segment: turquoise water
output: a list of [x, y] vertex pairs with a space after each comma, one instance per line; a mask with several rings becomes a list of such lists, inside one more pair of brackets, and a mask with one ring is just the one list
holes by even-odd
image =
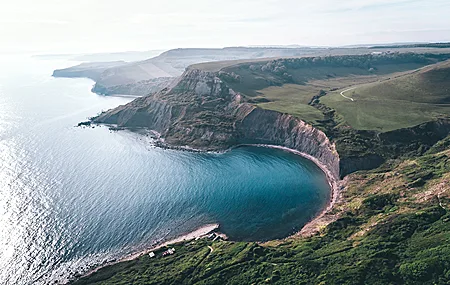
[[330, 193], [324, 174], [311, 162], [295, 155], [278, 150], [258, 148], [239, 148], [223, 154], [186, 152], [160, 149], [153, 147], [149, 138], [127, 132], [110, 132], [106, 127], [84, 128], [73, 127], [79, 122], [103, 110], [127, 103], [130, 99], [98, 96], [90, 92], [92, 81], [85, 79], [56, 79], [49, 76], [53, 69], [70, 65], [74, 63], [2, 58], [0, 69], [0, 284], [45, 284], [68, 277], [76, 271], [82, 271], [90, 266], [130, 253], [158, 240], [171, 238], [193, 230], [207, 223], [219, 223], [223, 232], [235, 240], [264, 240], [284, 237], [296, 231], [322, 209], [328, 201]]

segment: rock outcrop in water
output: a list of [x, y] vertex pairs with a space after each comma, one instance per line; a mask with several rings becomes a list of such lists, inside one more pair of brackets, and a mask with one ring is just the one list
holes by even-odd
[[158, 132], [168, 145], [185, 146], [205, 150], [223, 150], [239, 144], [271, 144], [287, 147], [310, 155], [326, 166], [335, 177], [339, 177], [339, 157], [334, 145], [323, 132], [290, 115], [284, 114], [274, 111], [264, 110], [246, 102], [240, 94], [233, 91], [218, 77], [218, 73], [204, 71], [196, 69], [188, 69], [180, 79], [169, 87], [153, 95], [139, 98], [128, 104], [101, 114], [92, 120], [97, 123], [112, 124], [132, 129], [150, 129]]

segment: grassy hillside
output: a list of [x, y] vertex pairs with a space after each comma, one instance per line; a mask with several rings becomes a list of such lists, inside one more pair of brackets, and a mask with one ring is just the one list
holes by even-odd
[[[386, 54], [376, 55], [284, 59], [240, 64], [223, 68], [219, 75], [224, 82], [213, 81], [221, 85], [212, 90], [223, 92], [214, 97], [224, 97], [227, 85], [243, 95], [244, 99], [265, 108], [293, 114], [323, 129], [335, 144], [341, 158], [340, 165], [342, 175], [350, 174], [345, 179], [346, 185], [332, 211], [315, 224], [318, 234], [311, 236], [299, 236], [263, 243], [200, 240], [175, 245], [175, 255], [161, 257], [165, 248], [156, 251], [156, 257], [143, 256], [137, 259], [106, 267], [87, 277], [78, 280], [72, 284], [450, 284], [450, 121], [435, 118], [447, 117], [449, 63], [427, 66], [447, 59], [449, 55]], [[234, 122], [218, 109], [217, 103], [204, 106], [204, 102], [198, 100], [202, 107], [191, 111], [188, 118], [201, 119], [208, 115], [218, 121], [212, 124], [215, 129], [232, 129]], [[159, 95], [192, 107], [193, 93], [168, 93]], [[194, 76], [183, 83], [187, 86], [197, 86]], [[357, 88], [344, 93], [345, 97], [340, 93], [356, 83]], [[413, 124], [414, 128], [398, 129]], [[196, 121], [184, 121], [188, 126]], [[206, 85], [213, 85], [209, 80]]]
[[357, 85], [354, 89], [344, 92], [345, 97], [341, 96], [342, 89], [331, 93], [321, 98], [320, 102], [334, 109], [345, 118], [346, 122], [355, 129], [368, 130], [388, 131], [417, 125], [437, 118], [450, 117], [450, 62], [446, 62], [419, 70], [419, 71], [368, 84]]
[[[409, 117], [404, 118], [394, 110], [392, 104], [386, 104], [372, 110], [372, 113], [379, 114], [383, 121], [369, 114], [367, 120], [361, 120], [361, 113], [365, 113], [364, 104], [349, 104], [350, 100], [340, 96], [340, 92], [351, 86], [389, 80], [390, 78], [402, 76], [423, 67], [450, 58], [447, 54], [388, 53], [380, 55], [357, 55], [301, 58], [282, 59], [267, 61], [255, 61], [223, 67], [219, 75], [232, 89], [245, 95], [249, 100], [264, 108], [294, 115], [315, 125], [319, 125], [324, 118], [323, 111], [312, 105], [313, 97], [320, 97], [329, 94], [321, 99], [321, 102], [335, 110], [345, 118], [351, 126], [360, 129], [391, 130], [404, 126], [403, 121], [411, 120], [410, 127], [439, 116], [436, 114], [424, 116], [429, 112], [429, 108], [416, 104], [421, 102], [410, 101], [410, 111], [415, 114], [416, 118]], [[432, 84], [429, 84], [422, 89], [434, 94], [434, 89], [428, 90]], [[442, 76], [437, 81], [445, 80]], [[427, 98], [422, 101], [429, 102]], [[436, 113], [441, 114], [441, 109]], [[440, 93], [435, 97], [441, 97]]]
[[106, 88], [119, 85], [129, 84], [133, 84], [140, 81], [163, 77], [177, 77], [181, 75], [188, 66], [199, 63], [232, 60], [262, 58], [288, 56], [295, 56], [309, 54], [314, 51], [307, 48], [255, 48], [237, 47], [235, 48], [211, 49], [194, 48], [182, 49], [175, 49], [164, 52], [158, 56], [145, 60], [128, 63], [122, 66], [106, 69], [96, 81], [100, 85]]
[[254, 102], [261, 108], [277, 111], [282, 110], [286, 113], [292, 114], [309, 122], [315, 122], [325, 119], [323, 114], [320, 110], [309, 105], [313, 96], [320, 93], [321, 89], [314, 86], [308, 85], [286, 84], [282, 86], [272, 86], [259, 91], [260, 95], [250, 99], [250, 102]]
[[131, 261], [104, 268], [90, 277], [78, 280], [72, 284], [450, 284], [450, 157], [450, 137], [437, 144], [424, 155], [413, 159], [391, 161], [376, 170], [356, 173], [351, 175], [339, 201], [334, 210], [324, 219], [333, 222], [324, 225], [319, 234], [311, 237], [299, 237], [262, 244], [253, 243], [200, 240], [175, 246], [176, 255], [162, 258], [160, 251], [153, 260], [147, 256]]

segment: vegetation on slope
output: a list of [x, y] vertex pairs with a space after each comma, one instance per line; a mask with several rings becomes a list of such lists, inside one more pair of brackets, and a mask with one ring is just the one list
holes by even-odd
[[143, 256], [135, 260], [104, 268], [89, 277], [78, 280], [72, 284], [346, 284], [450, 284], [450, 158], [449, 137], [428, 151], [425, 155], [413, 159], [392, 160], [375, 170], [352, 174], [339, 202], [329, 215], [334, 221], [322, 229], [320, 234], [310, 237], [296, 237], [262, 244], [254, 243], [200, 240], [175, 245], [176, 255], [161, 258], [161, 249], [155, 258]]
[[[343, 176], [361, 169], [374, 169], [353, 173], [346, 178], [347, 184], [337, 204], [327, 216], [319, 234], [309, 237], [296, 237], [262, 244], [203, 240], [175, 245], [176, 254], [162, 258], [160, 249], [154, 259], [146, 256], [104, 268], [86, 278], [79, 279], [74, 284], [321, 284], [450, 284], [450, 214], [448, 210], [450, 203], [450, 136], [450, 122], [447, 117], [428, 117], [420, 124], [409, 128], [395, 129], [385, 126], [381, 129], [356, 129], [348, 118], [355, 108], [340, 109], [330, 103], [337, 96], [342, 101], [357, 103], [365, 98], [374, 98], [367, 108], [389, 119], [385, 123], [402, 125], [400, 120], [386, 116], [384, 108], [376, 103], [396, 99], [396, 113], [407, 111], [407, 102], [432, 106], [448, 104], [446, 91], [448, 71], [445, 64], [438, 68], [434, 66], [409, 74], [398, 74], [393, 77], [390, 73], [415, 68], [446, 59], [448, 55], [391, 54], [379, 56], [360, 56], [281, 60], [243, 64], [222, 70], [219, 74], [221, 81], [205, 79], [205, 84], [218, 92], [215, 96], [204, 94], [206, 101], [197, 96], [198, 77], [202, 72], [192, 72], [172, 91], [158, 94], [166, 102], [175, 102], [169, 115], [184, 114], [177, 123], [182, 127], [208, 124], [208, 128], [226, 134], [236, 121], [228, 115], [228, 85], [241, 93], [248, 102], [283, 112], [294, 113], [301, 118], [307, 114], [315, 126], [324, 130], [333, 141], [341, 158], [341, 171]], [[340, 95], [340, 90], [335, 95], [331, 89], [343, 87], [350, 82], [364, 83], [373, 82], [357, 91], [351, 100]], [[140, 102], [152, 99], [143, 97], [132, 106], [139, 115], [142, 107]], [[372, 83], [380, 78], [373, 72], [393, 78], [379, 83]], [[181, 134], [180, 129], [174, 129], [174, 136]], [[383, 89], [384, 83], [390, 83], [389, 88]], [[148, 114], [153, 108], [141, 110]], [[188, 141], [192, 146], [196, 141]]]
[[359, 85], [343, 94], [348, 98], [341, 96], [342, 89], [329, 94], [319, 100], [324, 104], [334, 109], [345, 118], [346, 122], [355, 129], [364, 130], [376, 130], [384, 132], [401, 128], [410, 127], [439, 118], [450, 118], [450, 62], [444, 63], [425, 68], [419, 71], [374, 83]]
[[448, 48], [450, 47], [450, 43], [446, 42], [442, 42], [444, 43], [426, 43], [410, 44], [390, 45], [382, 45], [370, 47], [372, 49], [388, 49], [407, 48]]
[[[232, 89], [249, 97], [249, 101], [255, 103], [264, 108], [294, 115], [316, 126], [323, 120], [323, 113], [310, 104], [312, 99], [322, 93], [321, 97], [329, 92], [329, 96], [324, 96], [320, 101], [335, 110], [353, 127], [357, 129], [371, 129], [386, 131], [415, 125], [429, 121], [431, 116], [426, 115], [428, 108], [413, 100], [402, 113], [397, 111], [398, 105], [379, 100], [380, 108], [374, 108], [370, 114], [359, 122], [361, 117], [371, 105], [364, 102], [352, 105], [352, 101], [340, 96], [340, 92], [349, 86], [388, 79], [394, 76], [400, 76], [402, 72], [410, 72], [419, 68], [445, 60], [449, 58], [450, 54], [383, 53], [385, 54], [376, 54], [280, 59], [269, 61], [258, 61], [234, 65], [222, 69], [220, 76]], [[413, 124], [403, 124], [412, 116], [401, 115], [409, 111], [416, 113]]]
[[[438, 125], [446, 129], [449, 124], [450, 110], [448, 87], [450, 70], [448, 62], [441, 63], [449, 58], [449, 54], [384, 53], [378, 54], [300, 58], [249, 62], [223, 68], [219, 75], [228, 85], [245, 96], [248, 102], [257, 104], [259, 107], [293, 115], [311, 124], [324, 132], [336, 143], [336, 147], [341, 158], [341, 175], [344, 176], [357, 170], [375, 168], [388, 159], [396, 158], [404, 155], [421, 155], [436, 142], [446, 136], [445, 132], [434, 132]], [[356, 86], [355, 90], [347, 90]]]

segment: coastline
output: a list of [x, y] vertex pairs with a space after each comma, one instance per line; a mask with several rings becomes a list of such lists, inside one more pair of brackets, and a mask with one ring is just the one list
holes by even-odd
[[[341, 180], [333, 174], [330, 169], [316, 158], [308, 154], [286, 147], [277, 145], [263, 144], [239, 144], [223, 150], [204, 150], [192, 148], [188, 146], [171, 146], [164, 142], [159, 133], [152, 131], [153, 138], [155, 139], [155, 146], [165, 149], [169, 149], [182, 151], [195, 152], [225, 153], [234, 149], [241, 147], [255, 147], [277, 149], [295, 154], [311, 161], [318, 166], [325, 175], [330, 188], [331, 196], [324, 209], [315, 216], [312, 220], [307, 223], [297, 232], [283, 239], [311, 236], [318, 232], [321, 225], [321, 221], [334, 207], [339, 197], [341, 186]], [[157, 245], [132, 253], [119, 259], [107, 262], [83, 274], [80, 278], [90, 276], [102, 268], [123, 262], [130, 261], [156, 250], [169, 245], [192, 240], [203, 237], [215, 231], [219, 228], [219, 224], [209, 224], [200, 227], [193, 231], [174, 238]], [[226, 235], [222, 234], [221, 235], [226, 237]]]
[[334, 175], [330, 169], [316, 158], [311, 155], [286, 147], [277, 145], [263, 144], [239, 144], [223, 150], [205, 150], [197, 149], [187, 146], [173, 146], [166, 143], [159, 133], [153, 131], [155, 138], [155, 146], [167, 149], [192, 152], [218, 153], [219, 154], [228, 152], [240, 147], [259, 147], [277, 149], [292, 153], [298, 155], [311, 161], [318, 166], [325, 175], [326, 175], [327, 181], [330, 187], [331, 195], [330, 199], [324, 209], [311, 220], [302, 227], [298, 232], [285, 238], [295, 237], [298, 236], [307, 237], [311, 236], [319, 232], [320, 228], [325, 225], [330, 223], [333, 219], [327, 219], [326, 215], [332, 211], [339, 198], [340, 190], [344, 187], [345, 182]]
[[247, 146], [268, 148], [277, 149], [292, 153], [298, 155], [307, 159], [311, 161], [319, 167], [326, 176], [328, 183], [330, 187], [331, 195], [330, 199], [324, 209], [310, 221], [302, 227], [300, 231], [286, 238], [298, 236], [306, 237], [311, 236], [319, 231], [319, 227], [321, 226], [322, 219], [329, 213], [333, 210], [334, 206], [337, 202], [339, 197], [341, 186], [342, 180], [341, 180], [333, 175], [330, 169], [316, 158], [308, 154], [301, 152], [297, 150], [286, 147], [276, 145], [262, 144], [242, 144], [237, 146], [234, 148], [241, 146]]
[[[189, 241], [199, 238], [203, 237], [215, 231], [219, 228], [219, 224], [208, 224], [198, 228], [195, 230], [169, 240], [157, 245], [148, 247], [146, 249], [135, 252], [125, 256], [119, 259], [107, 262], [92, 269], [87, 272], [76, 278], [77, 279], [89, 276], [95, 273], [103, 268], [123, 262], [130, 261], [138, 258], [153, 251], [163, 248], [163, 247], [182, 242]], [[222, 234], [221, 235], [226, 237], [226, 235]], [[65, 284], [72, 282], [70, 281]]]
[[300, 231], [285, 238], [300, 236], [305, 237], [311, 236], [318, 232], [322, 226], [331, 222], [331, 220], [326, 218], [326, 215], [332, 211], [339, 198], [340, 191], [344, 185], [344, 181], [335, 176], [327, 166], [311, 155], [286, 147], [277, 145], [263, 144], [239, 144], [224, 150], [205, 150], [197, 149], [187, 146], [173, 146], [166, 143], [159, 133], [156, 132], [156, 136], [155, 145], [162, 148], [176, 150], [194, 152], [224, 153], [240, 147], [259, 147], [277, 149], [292, 153], [298, 155], [311, 161], [318, 166], [325, 175], [326, 175], [327, 181], [330, 187], [331, 195], [330, 199], [324, 209], [320, 212], [310, 221], [303, 226]]

